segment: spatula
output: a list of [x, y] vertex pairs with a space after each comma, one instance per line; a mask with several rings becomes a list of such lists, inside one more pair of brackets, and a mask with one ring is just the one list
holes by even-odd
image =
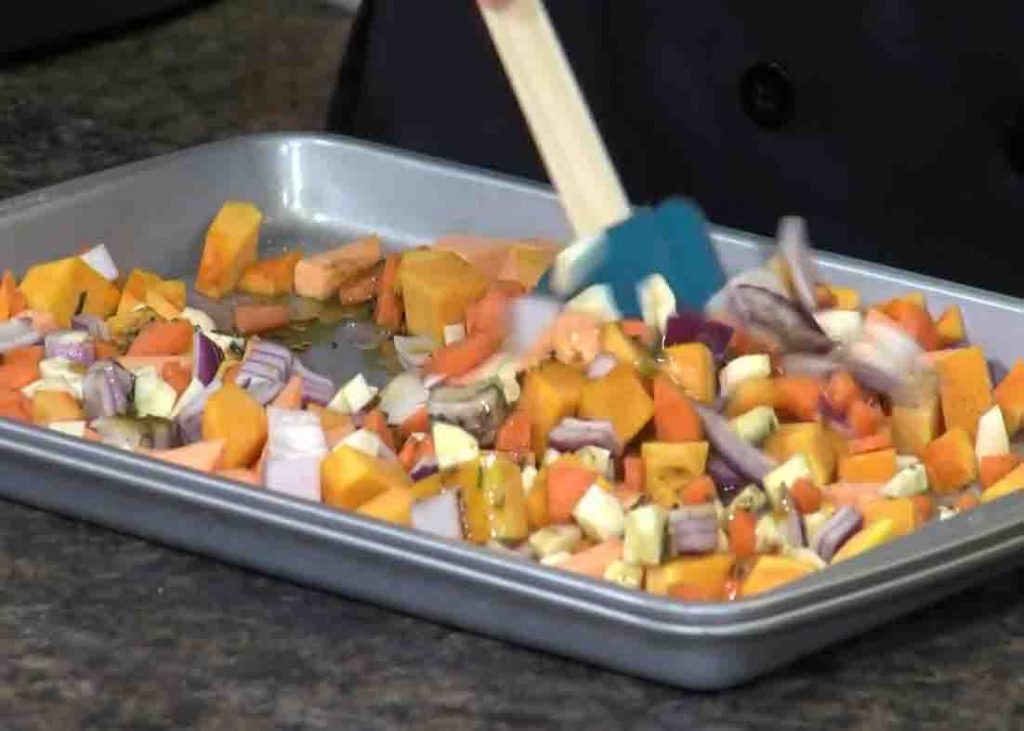
[[483, 2], [480, 9], [549, 175], [577, 238], [560, 253], [545, 284], [552, 293], [565, 298], [594, 283], [609, 284], [622, 313], [631, 318], [642, 314], [638, 285], [652, 274], [662, 274], [675, 296], [678, 307], [700, 308], [724, 283], [724, 276], [712, 245], [704, 215], [692, 202], [676, 197], [651, 208], [632, 209], [561, 45], [542, 0], [508, 0], [493, 7]]

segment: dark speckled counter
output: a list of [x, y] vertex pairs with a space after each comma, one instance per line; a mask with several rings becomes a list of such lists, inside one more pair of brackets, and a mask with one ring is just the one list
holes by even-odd
[[[24, 507], [0, 501], [0, 729], [17, 729], [514, 728], [844, 729], [1024, 729], [1024, 573], [1020, 569], [900, 621], [804, 660], [746, 687], [720, 694], [690, 694], [547, 656], [306, 589]], [[226, 0], [85, 46], [0, 68], [0, 198], [121, 163], [248, 131], [320, 128], [349, 22], [338, 11], [304, 0]]]

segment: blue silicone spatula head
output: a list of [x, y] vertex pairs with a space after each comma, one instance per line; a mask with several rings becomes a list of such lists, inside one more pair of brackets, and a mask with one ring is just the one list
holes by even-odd
[[611, 287], [619, 308], [625, 317], [638, 317], [642, 314], [637, 285], [653, 274], [662, 274], [675, 296], [678, 309], [702, 309], [707, 300], [725, 284], [725, 276], [714, 249], [706, 220], [698, 207], [686, 199], [672, 198], [652, 208], [636, 209], [627, 220], [611, 228], [595, 239], [570, 246], [556, 261], [553, 270], [541, 285], [559, 297], [568, 297], [593, 284], [605, 284]]

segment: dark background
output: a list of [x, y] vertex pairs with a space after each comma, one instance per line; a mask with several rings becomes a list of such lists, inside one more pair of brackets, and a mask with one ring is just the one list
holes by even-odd
[[[717, 731], [766, 727], [777, 731], [830, 729], [1020, 729], [1024, 723], [1024, 573], [1020, 569], [733, 691], [708, 694], [688, 693], [551, 657], [304, 588], [0, 500], [0, 729], [384, 729], [697, 728]], [[0, 199], [106, 167], [233, 135], [262, 130], [322, 129], [350, 21], [329, 7], [296, 0], [227, 0], [0, 67]], [[445, 48], [444, 36], [435, 23], [421, 28], [425, 47]], [[426, 52], [396, 44], [391, 56]]]
[[[978, 3], [875, 0], [858, 3], [823, 3], [812, 0], [721, 0], [697, 4], [652, 0], [565, 2], [547, 3], [633, 201], [647, 203], [678, 192], [695, 197], [714, 222], [771, 235], [781, 214], [806, 215], [816, 246], [965, 283], [1020, 295], [1019, 238], [1024, 208], [1024, 52], [1018, 36], [1024, 24], [1024, 5], [1008, 0]], [[464, 10], [468, 0], [437, 0], [427, 3], [372, 0], [360, 23], [368, 27], [331, 117], [335, 129], [474, 164], [543, 179], [543, 171], [481, 21]], [[444, 35], [421, 32], [424, 27], [444, 28]]]

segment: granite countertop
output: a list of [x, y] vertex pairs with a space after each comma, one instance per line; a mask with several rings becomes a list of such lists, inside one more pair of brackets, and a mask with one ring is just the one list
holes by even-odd
[[[702, 694], [684, 692], [537, 653], [300, 587], [7, 502], [0, 502], [0, 727], [5, 729], [320, 728], [662, 728], [742, 729], [1024, 728], [1024, 572], [1020, 569], [728, 693]], [[0, 198], [121, 163], [248, 131], [320, 128], [350, 21], [336, 9], [304, 0], [224, 0], [82, 46], [0, 67]]]

